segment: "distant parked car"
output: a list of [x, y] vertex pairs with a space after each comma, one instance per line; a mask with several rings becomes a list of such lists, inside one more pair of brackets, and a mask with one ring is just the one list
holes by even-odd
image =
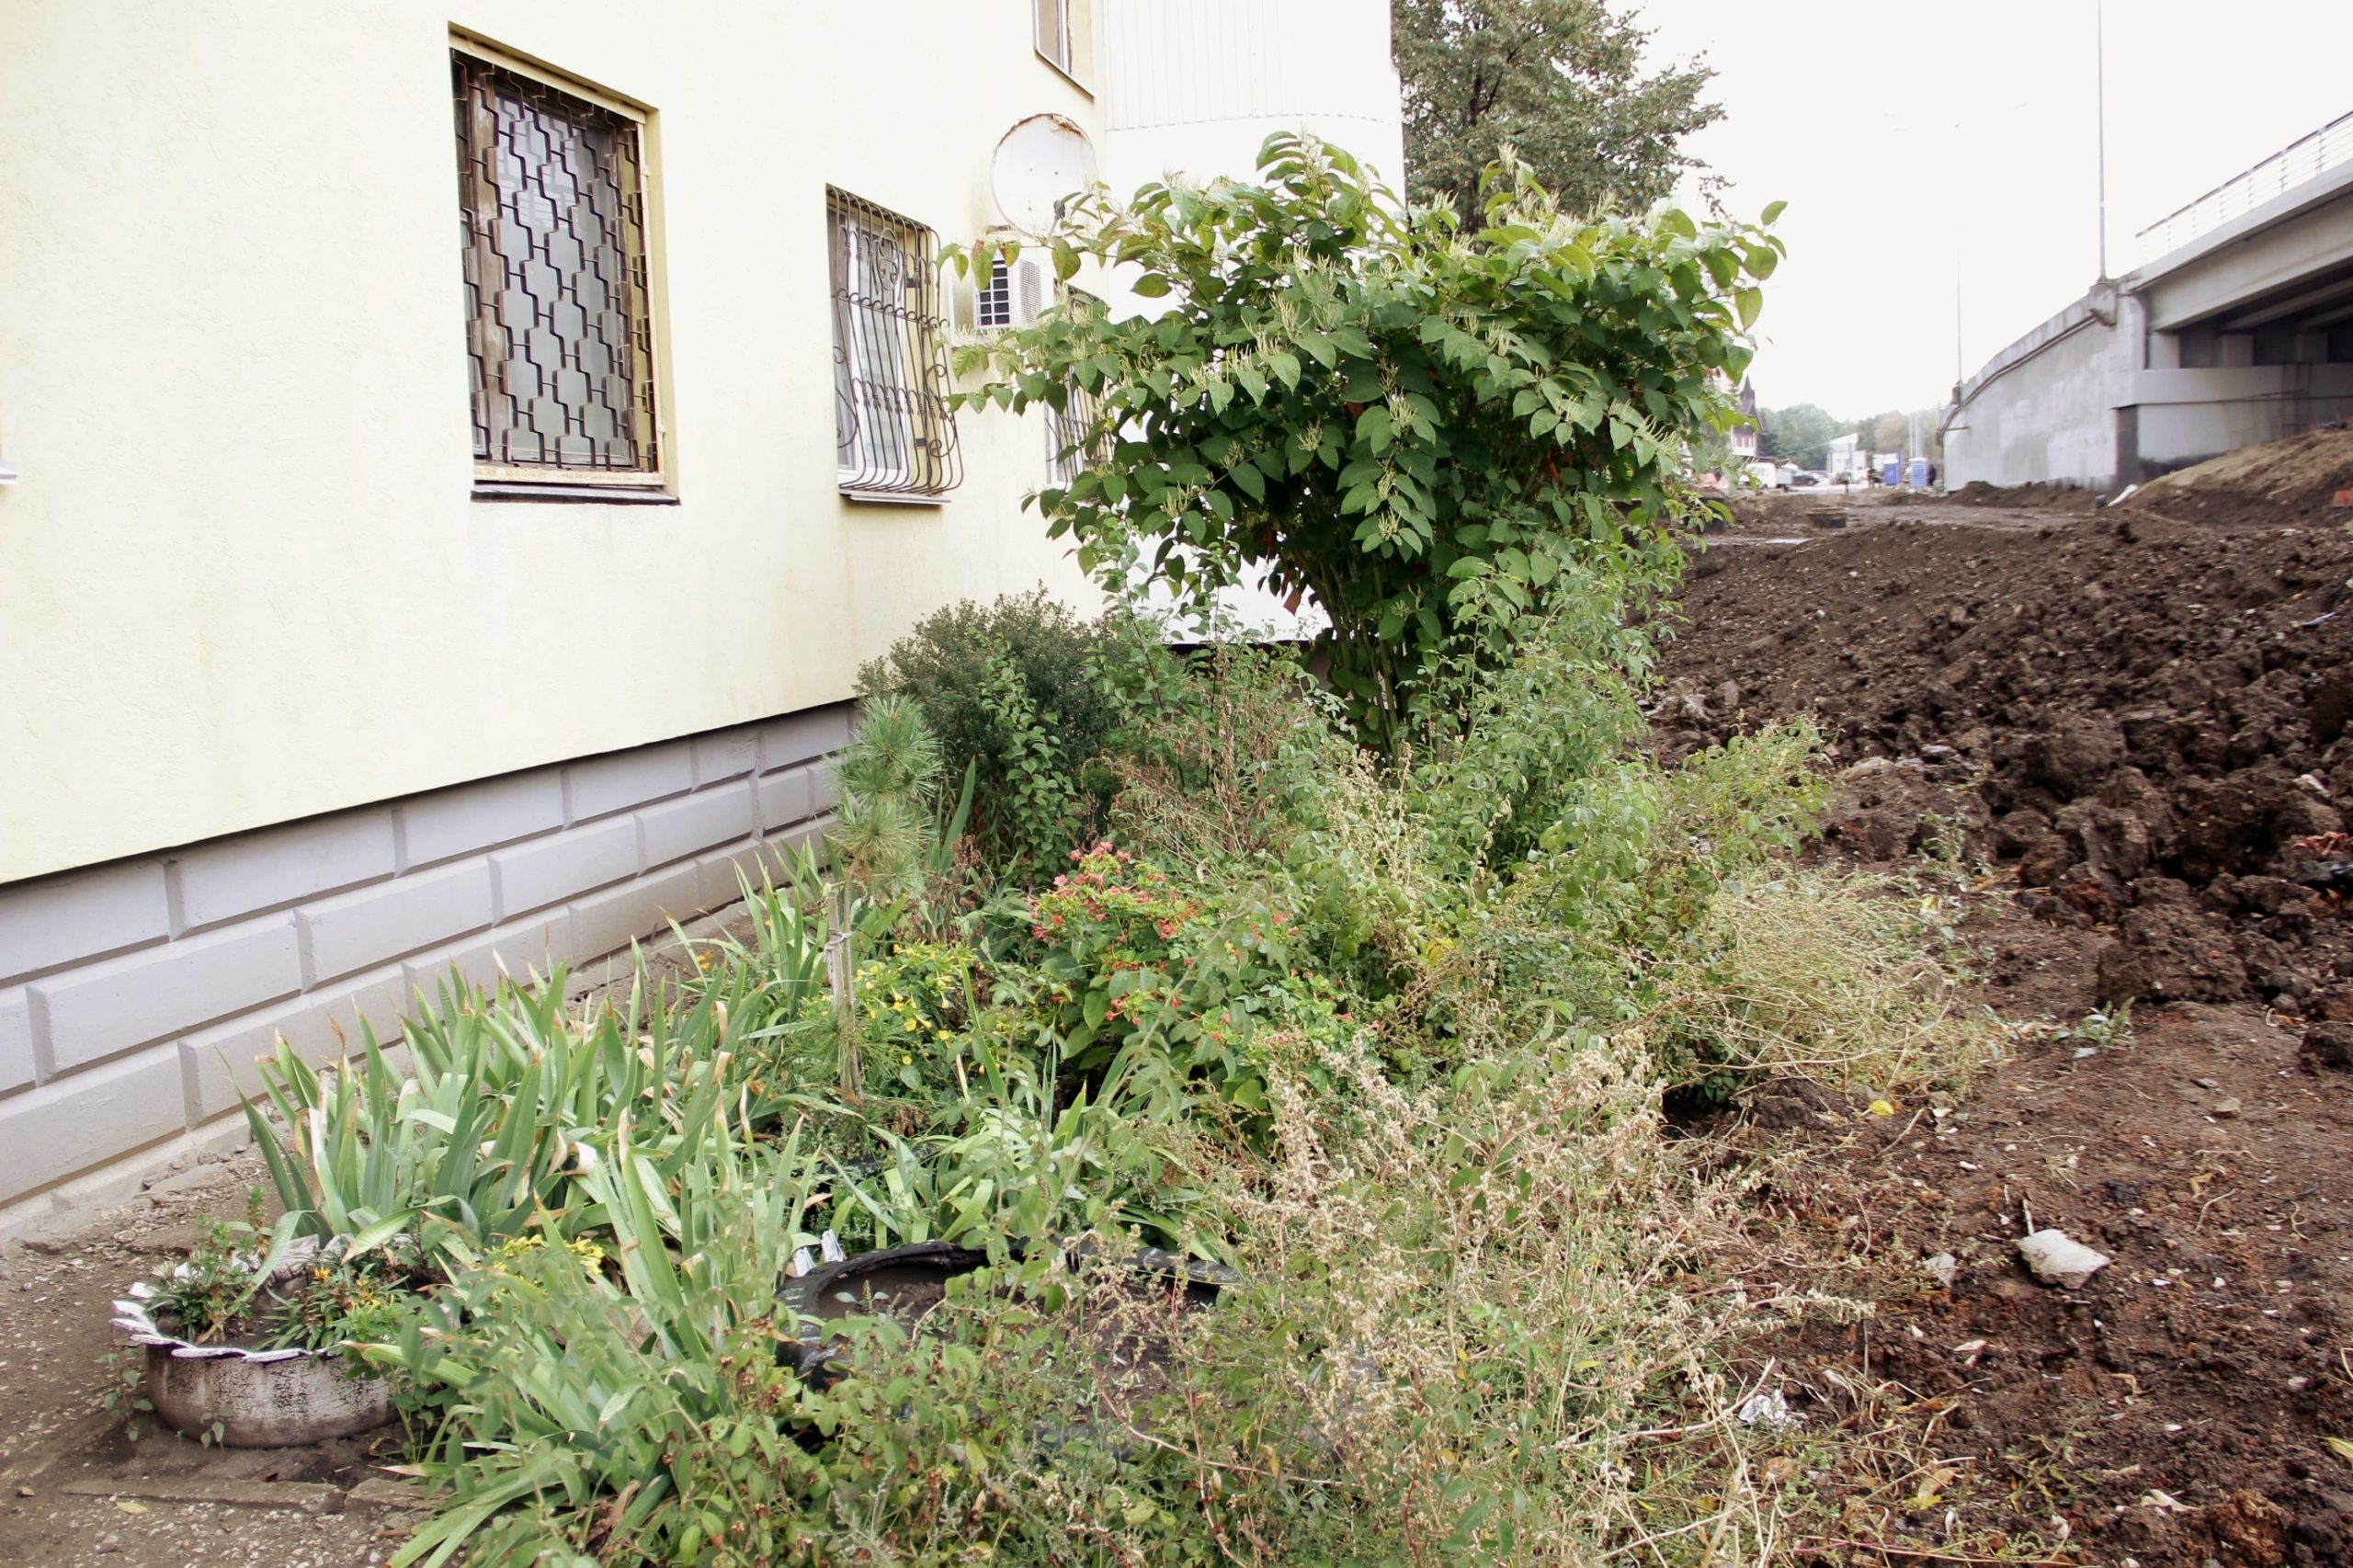
[[1820, 471], [1801, 470], [1789, 480], [1789, 489], [1808, 489], [1824, 486], [1830, 483], [1829, 475]]

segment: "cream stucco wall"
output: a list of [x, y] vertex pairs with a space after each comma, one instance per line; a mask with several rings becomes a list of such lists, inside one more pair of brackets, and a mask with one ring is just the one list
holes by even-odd
[[[835, 494], [824, 188], [833, 183], [962, 240], [992, 222], [986, 170], [997, 136], [1024, 115], [1054, 110], [1100, 134], [1095, 100], [1032, 54], [1028, 0], [871, 0], [853, 5], [595, 0], [0, 0], [0, 455], [24, 476], [0, 494], [0, 882], [841, 699], [860, 662], [937, 604], [1049, 583], [1084, 600], [1085, 584], [1017, 499], [1040, 479], [1042, 434], [1001, 414], [961, 417], [967, 478], [944, 507], [850, 505]], [[453, 25], [653, 108], [677, 506], [473, 501], [448, 50]]]

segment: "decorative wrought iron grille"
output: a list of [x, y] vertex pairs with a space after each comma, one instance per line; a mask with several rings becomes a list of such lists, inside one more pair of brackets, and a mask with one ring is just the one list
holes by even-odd
[[659, 472], [646, 249], [642, 152], [638, 121], [460, 51], [452, 54], [476, 460], [486, 468], [649, 474]]
[[831, 187], [827, 191], [836, 407], [837, 465], [841, 488], [857, 494], [938, 495], [961, 483], [961, 462], [948, 396], [949, 386], [937, 263], [930, 232], [874, 204]]
[[[1100, 404], [1096, 395], [1073, 383], [1065, 388], [1064, 406], [1060, 410], [1046, 406], [1047, 472], [1050, 485], [1066, 489], [1081, 472], [1092, 468], [1107, 468], [1112, 463], [1115, 451], [1115, 430], [1102, 426]], [[1104, 303], [1091, 293], [1065, 287], [1060, 290], [1064, 308], [1083, 313], [1102, 311]]]
[[1114, 454], [1112, 432], [1098, 428], [1100, 411], [1097, 397], [1074, 385], [1066, 390], [1065, 407], [1058, 411], [1048, 405], [1046, 415], [1049, 483], [1065, 489], [1086, 469], [1108, 467]]

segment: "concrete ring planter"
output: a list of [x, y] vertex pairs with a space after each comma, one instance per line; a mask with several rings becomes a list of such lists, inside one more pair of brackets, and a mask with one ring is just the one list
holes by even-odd
[[373, 1372], [354, 1372], [355, 1364], [338, 1351], [295, 1348], [263, 1350], [191, 1343], [159, 1327], [147, 1305], [154, 1290], [143, 1281], [131, 1286], [128, 1300], [116, 1301], [114, 1324], [145, 1349], [143, 1394], [164, 1424], [189, 1436], [210, 1437], [217, 1424], [219, 1442], [227, 1447], [268, 1448], [307, 1445], [364, 1432], [390, 1422], [394, 1414], [390, 1382]]
[[227, 1447], [270, 1448], [307, 1445], [368, 1431], [392, 1420], [393, 1408], [389, 1381], [372, 1374], [351, 1375], [347, 1358], [335, 1351], [217, 1352], [211, 1347], [151, 1346], [147, 1346], [146, 1395], [159, 1418], [178, 1431], [197, 1437], [208, 1434], [216, 1419], [222, 1425], [219, 1441]]

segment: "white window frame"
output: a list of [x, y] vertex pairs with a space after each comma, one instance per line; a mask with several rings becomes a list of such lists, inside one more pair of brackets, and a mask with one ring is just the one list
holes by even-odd
[[1038, 56], [1091, 97], [1089, 55], [1094, 45], [1092, 0], [1031, 0], [1034, 48]]
[[[836, 421], [836, 469], [839, 489], [853, 499], [936, 504], [961, 480], [953, 415], [947, 411], [948, 374], [944, 353], [946, 323], [939, 317], [935, 235], [927, 227], [837, 187], [829, 187], [826, 221]], [[887, 240], [898, 249], [895, 256], [881, 256], [879, 244]]]

